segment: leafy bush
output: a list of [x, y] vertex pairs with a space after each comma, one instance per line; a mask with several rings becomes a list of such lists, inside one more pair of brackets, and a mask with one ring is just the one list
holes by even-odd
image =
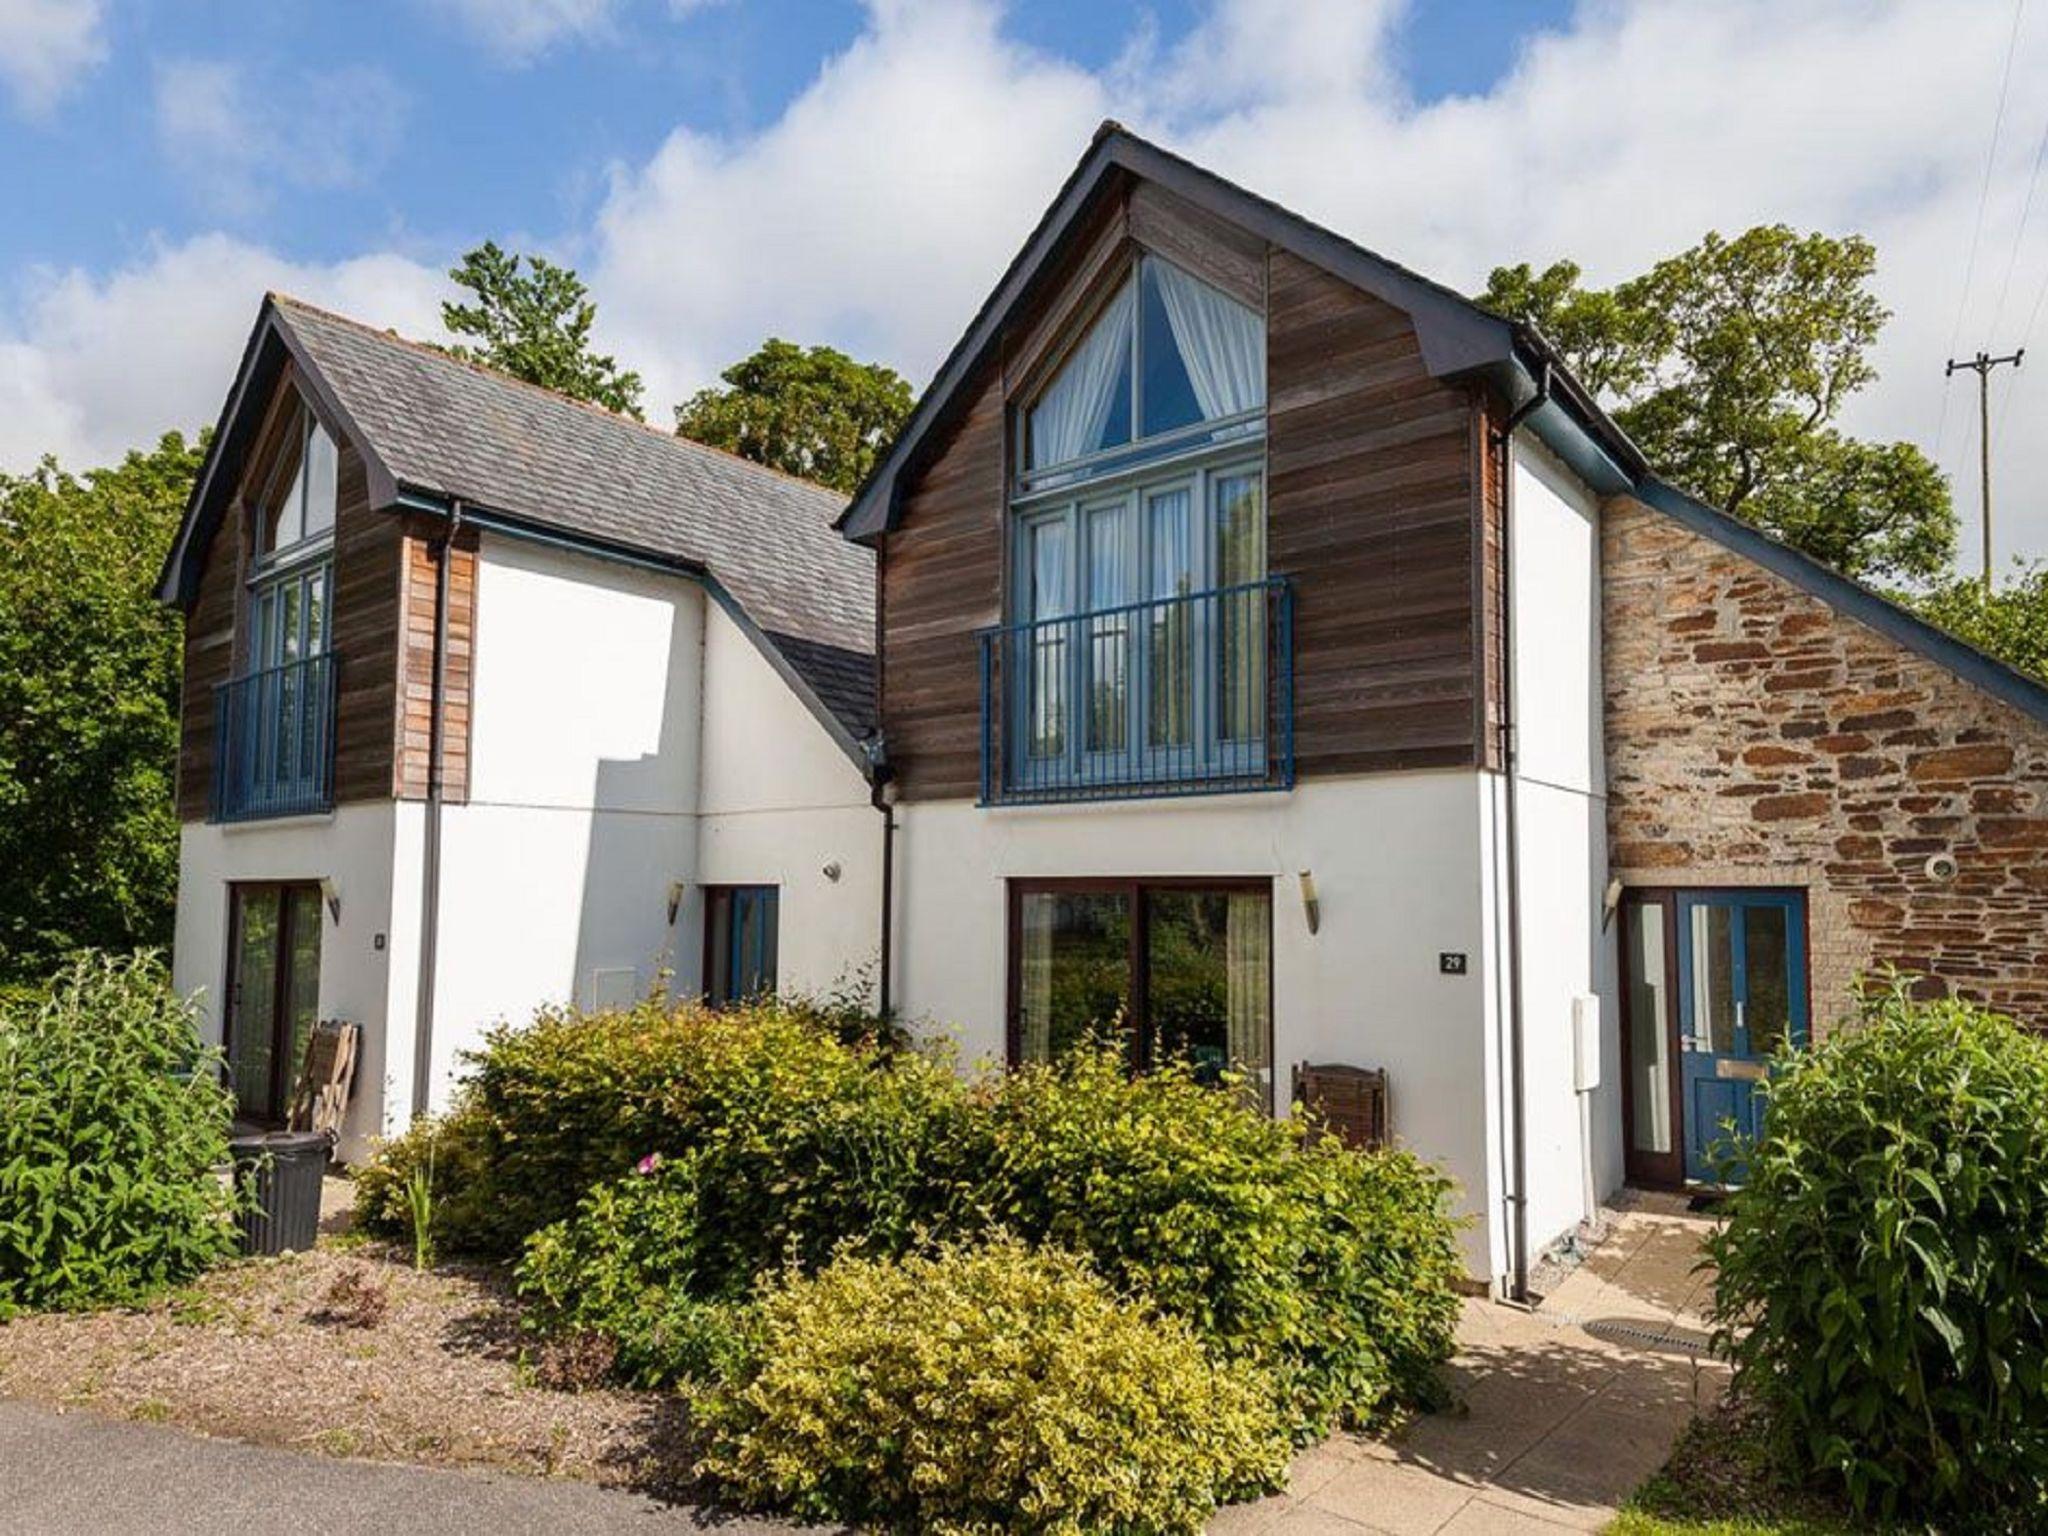
[[1077, 1257], [1000, 1238], [984, 1248], [954, 1247], [901, 1260], [842, 1257], [812, 1277], [793, 1274], [763, 1294], [750, 1332], [747, 1363], [699, 1405], [712, 1445], [701, 1467], [744, 1502], [787, 1509], [801, 1516], [944, 1532], [1199, 1532], [1207, 1515], [1223, 1500], [1279, 1483], [1288, 1463], [1288, 1437], [1254, 1368], [1212, 1362], [1188, 1327], [1124, 1302]]
[[1794, 1464], [1839, 1483], [1862, 1513], [2019, 1511], [2038, 1521], [2048, 1489], [2048, 1044], [2003, 1018], [1958, 1001], [1915, 1002], [1898, 986], [1872, 1002], [1863, 1023], [1780, 1065], [1760, 1141], [1745, 1149], [1748, 1182], [1728, 1201], [1726, 1224], [1708, 1243], [1719, 1272], [1716, 1313], [1742, 1389], [1768, 1411]]
[[878, 1058], [881, 1048], [858, 1040], [857, 1021], [848, 1003], [769, 1000], [721, 1013], [658, 996], [629, 1009], [593, 1013], [545, 1008], [527, 1025], [498, 1027], [468, 1059], [470, 1071], [454, 1109], [432, 1130], [415, 1129], [383, 1146], [359, 1176], [359, 1209], [366, 1231], [408, 1241], [412, 1232], [403, 1188], [434, 1146], [435, 1240], [440, 1249], [500, 1257], [516, 1256], [528, 1235], [571, 1215], [580, 1199], [598, 1182], [620, 1176], [651, 1149], [673, 1154], [693, 1144], [706, 1123], [721, 1123], [748, 1091], [724, 1070], [734, 1052], [770, 1054], [783, 1072], [836, 1071], [845, 1060]]
[[1452, 1354], [1463, 1272], [1454, 1223], [1444, 1210], [1449, 1181], [1408, 1153], [1354, 1153], [1297, 1120], [1279, 1122], [1197, 1080], [1186, 1064], [1132, 1077], [1113, 1047], [1072, 1051], [1056, 1065], [1023, 1067], [1009, 1075], [991, 1103], [991, 1147], [976, 1198], [992, 1220], [1030, 1240], [1057, 1243], [1088, 1255], [1109, 1281], [1182, 1318], [1225, 1354], [1264, 1365], [1284, 1392], [1297, 1433], [1313, 1436], [1339, 1421], [1363, 1422], [1384, 1406], [1432, 1400], [1438, 1367]]
[[151, 956], [81, 958], [57, 977], [48, 996], [34, 1007], [15, 1003], [0, 1015], [0, 1317], [22, 1308], [69, 1308], [132, 1303], [167, 1285], [184, 1281], [234, 1250], [236, 1197], [214, 1170], [227, 1162], [232, 1103], [221, 1083], [217, 1054], [201, 1048], [190, 1008], [174, 994], [161, 963]]
[[976, 1122], [968, 1088], [941, 1058], [846, 1046], [804, 1018], [764, 1014], [742, 1021], [724, 1015], [703, 1021], [694, 1040], [687, 1092], [696, 1141], [677, 1153], [649, 1152], [632, 1175], [597, 1186], [570, 1219], [531, 1238], [518, 1277], [542, 1331], [598, 1330], [619, 1339], [621, 1368], [635, 1381], [653, 1385], [701, 1375], [725, 1328], [716, 1304], [742, 1300], [761, 1274], [792, 1264], [813, 1269], [849, 1245], [877, 1255], [905, 1252], [923, 1231], [954, 1228], [976, 1163]]

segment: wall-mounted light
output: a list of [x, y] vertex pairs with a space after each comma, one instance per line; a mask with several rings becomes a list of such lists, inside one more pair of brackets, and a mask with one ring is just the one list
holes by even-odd
[[1305, 869], [1300, 871], [1298, 877], [1305, 921], [1310, 935], [1318, 934], [1320, 925], [1320, 902], [1312, 872]]
[[321, 895], [332, 921], [338, 925], [341, 914], [341, 900], [338, 885], [331, 877], [324, 877], [320, 884]]
[[1604, 890], [1601, 925], [1603, 932], [1608, 928], [1617, 912], [1623, 896], [1623, 884], [1618, 876], [1609, 880]]
[[686, 886], [685, 882], [679, 880], [670, 882], [666, 898], [666, 918], [668, 926], [675, 926]]
[[838, 882], [842, 875], [842, 865], [837, 861], [831, 861], [822, 866], [822, 873], [827, 880], [834, 883]]

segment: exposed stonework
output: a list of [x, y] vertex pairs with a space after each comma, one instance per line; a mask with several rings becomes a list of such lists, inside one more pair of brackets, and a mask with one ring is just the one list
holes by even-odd
[[[1823, 1028], [1852, 1010], [1857, 977], [1885, 964], [1938, 979], [1951, 991], [1995, 1004], [2048, 1029], [2048, 727], [1731, 551], [1628, 498], [1615, 499], [1603, 515], [1605, 710], [1612, 865], [1626, 884], [1672, 886], [1793, 886], [1807, 888], [1815, 1026]], [[1957, 862], [1952, 880], [1929, 873], [1929, 858], [1946, 853]]]

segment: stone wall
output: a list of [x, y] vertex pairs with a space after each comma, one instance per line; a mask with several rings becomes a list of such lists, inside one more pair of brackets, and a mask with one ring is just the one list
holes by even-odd
[[[1987, 1002], [2048, 1026], [2048, 727], [1732, 551], [1627, 498], [1610, 501], [1603, 516], [1604, 685], [1611, 855], [1616, 873], [1630, 886], [1802, 886], [1808, 893], [1814, 1024], [1821, 1032], [1852, 1010], [1857, 977], [1887, 964], [1934, 979], [1927, 986]], [[1958, 870], [1945, 881], [1927, 867], [1933, 855], [1953, 855]]]

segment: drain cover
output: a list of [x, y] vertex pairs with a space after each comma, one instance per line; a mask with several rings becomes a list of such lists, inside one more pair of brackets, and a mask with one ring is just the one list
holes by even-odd
[[1698, 1355], [1706, 1352], [1711, 1345], [1708, 1338], [1685, 1329], [1667, 1333], [1621, 1321], [1597, 1319], [1579, 1324], [1585, 1332], [1596, 1337]]

